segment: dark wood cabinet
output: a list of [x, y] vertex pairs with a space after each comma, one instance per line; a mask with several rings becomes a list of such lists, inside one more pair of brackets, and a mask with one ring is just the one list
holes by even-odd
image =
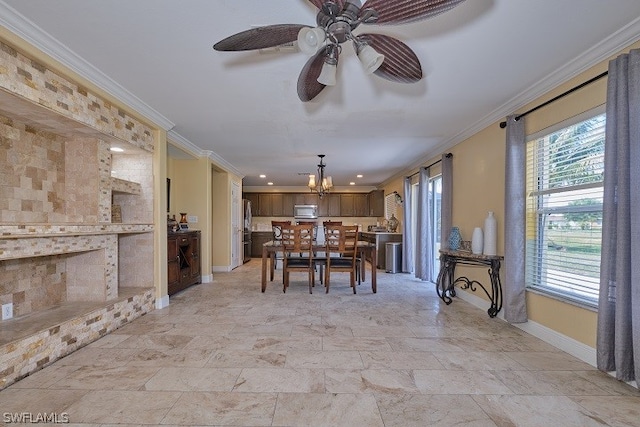
[[271, 194], [271, 216], [277, 217], [282, 216], [284, 216], [283, 195], [282, 193], [273, 193], [275, 194]]
[[272, 195], [268, 193], [262, 193], [258, 195], [258, 204], [259, 208], [257, 216], [272, 216], [272, 205], [271, 203], [272, 199]]
[[317, 193], [314, 193], [311, 192], [307, 193], [297, 193], [294, 198], [294, 204], [299, 205], [317, 205], [319, 201], [319, 199]]
[[348, 194], [340, 194], [340, 215], [345, 217], [350, 216], [354, 216], [354, 194], [350, 193]]
[[262, 258], [262, 248], [263, 244], [269, 241], [273, 240], [273, 233], [269, 231], [253, 231], [251, 239], [251, 256], [254, 258]]
[[362, 193], [354, 193], [354, 216], [359, 217], [364, 217], [369, 216], [369, 211], [367, 194]]
[[384, 190], [376, 190], [369, 192], [367, 196], [368, 200], [368, 205], [369, 209], [368, 216], [377, 217], [383, 217], [384, 213], [385, 201]]
[[346, 194], [340, 194], [340, 216], [348, 216], [363, 217], [368, 216], [368, 208], [367, 193], [348, 193]]
[[317, 193], [244, 193], [243, 197], [251, 201], [252, 205], [252, 215], [256, 217], [281, 217], [290, 218], [294, 216], [294, 205], [317, 205], [319, 217], [364, 217], [373, 216], [380, 217], [384, 216], [384, 190], [376, 190], [369, 193], [329, 193], [320, 198]]
[[331, 217], [340, 216], [341, 212], [340, 207], [341, 206], [340, 199], [340, 194], [326, 194], [319, 200], [318, 209], [318, 215], [321, 217]]
[[259, 197], [259, 193], [245, 193], [244, 192], [243, 197], [251, 202], [251, 208], [252, 216], [261, 216], [260, 213]]
[[295, 194], [293, 193], [284, 193], [282, 194], [283, 200], [283, 215], [281, 216], [288, 217], [292, 217], [294, 216]]
[[168, 238], [168, 294], [172, 295], [188, 287], [201, 281], [200, 237], [200, 231], [181, 231], [183, 232], [169, 233]]

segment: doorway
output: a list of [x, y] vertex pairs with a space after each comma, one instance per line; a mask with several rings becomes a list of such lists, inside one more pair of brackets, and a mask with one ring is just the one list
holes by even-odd
[[[430, 227], [433, 232], [429, 234], [431, 240], [429, 244], [432, 250], [432, 270], [430, 273], [429, 281], [435, 282], [439, 272], [440, 267], [439, 258], [439, 251], [441, 247], [441, 210], [442, 188], [442, 176], [439, 175], [429, 179], [428, 188]], [[411, 185], [412, 196], [412, 200], [415, 201], [411, 206], [412, 236], [412, 241], [414, 245], [414, 249], [413, 253], [415, 258], [417, 251], [417, 226], [418, 214], [417, 210], [418, 190], [418, 184], [416, 183]], [[416, 265], [416, 258], [412, 264]]]

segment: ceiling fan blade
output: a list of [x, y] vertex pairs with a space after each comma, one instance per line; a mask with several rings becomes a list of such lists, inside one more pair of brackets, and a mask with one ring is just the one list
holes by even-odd
[[414, 83], [422, 79], [422, 70], [420, 62], [414, 51], [404, 43], [392, 37], [380, 34], [362, 34], [359, 39], [366, 42], [379, 53], [385, 56], [381, 66], [373, 73], [378, 76], [391, 81], [403, 83]]
[[235, 34], [224, 39], [215, 44], [213, 48], [218, 51], [241, 51], [262, 49], [277, 46], [296, 41], [301, 28], [310, 27], [306, 25], [290, 24], [279, 24], [273, 25], [258, 27]]
[[365, 13], [367, 9], [373, 9], [377, 15], [377, 20], [372, 22], [378, 24], [398, 24], [411, 22], [429, 18], [445, 12], [453, 8], [466, 0], [367, 0], [361, 8], [361, 16]]
[[324, 50], [320, 50], [319, 52], [307, 61], [300, 74], [298, 79], [297, 88], [298, 95], [301, 101], [307, 102], [315, 98], [326, 86], [318, 82], [317, 79], [320, 75], [326, 54]]

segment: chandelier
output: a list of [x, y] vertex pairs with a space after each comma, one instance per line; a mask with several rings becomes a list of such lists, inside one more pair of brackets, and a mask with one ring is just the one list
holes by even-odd
[[317, 156], [320, 158], [320, 163], [316, 166], [318, 167], [317, 171], [318, 179], [316, 182], [316, 174], [309, 174], [309, 179], [308, 186], [312, 192], [316, 191], [321, 199], [326, 192], [327, 194], [333, 186], [332, 181], [332, 176], [324, 176], [324, 169], [326, 165], [323, 163], [324, 153]]

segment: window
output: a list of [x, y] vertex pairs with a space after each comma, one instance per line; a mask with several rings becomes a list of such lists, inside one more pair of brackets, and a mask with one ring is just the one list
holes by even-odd
[[529, 288], [587, 306], [596, 307], [598, 298], [601, 245], [605, 133], [605, 115], [601, 114], [570, 125], [529, 141], [527, 147], [527, 216], [526, 281]]
[[396, 193], [392, 193], [385, 196], [385, 207], [384, 205], [385, 213], [385, 218], [388, 219], [393, 215], [397, 218], [397, 207], [398, 197]]

